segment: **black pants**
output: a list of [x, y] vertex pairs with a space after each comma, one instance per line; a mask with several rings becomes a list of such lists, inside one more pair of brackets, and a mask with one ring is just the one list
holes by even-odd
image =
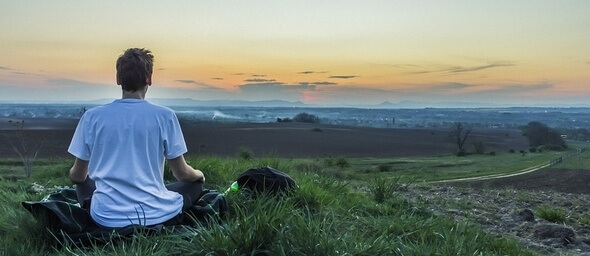
[[[178, 181], [166, 185], [166, 188], [171, 191], [174, 191], [182, 195], [183, 199], [183, 205], [182, 209], [183, 211], [187, 209], [192, 205], [199, 199], [203, 189], [203, 184], [201, 180], [192, 182]], [[96, 188], [94, 181], [87, 177], [87, 178], [83, 183], [77, 184], [76, 189], [77, 196], [78, 200], [82, 207], [90, 207], [90, 205], [84, 205], [90, 202], [89, 198], [90, 199]]]

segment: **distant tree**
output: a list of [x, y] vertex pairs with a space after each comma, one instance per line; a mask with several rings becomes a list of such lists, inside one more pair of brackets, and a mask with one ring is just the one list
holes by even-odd
[[24, 171], [27, 178], [31, 177], [32, 171], [32, 167], [33, 163], [42, 147], [44, 143], [44, 139], [40, 141], [34, 141], [27, 133], [25, 127], [25, 120], [17, 121], [9, 120], [8, 122], [10, 123], [13, 129], [13, 136], [6, 136], [6, 140], [12, 148], [14, 152], [18, 154], [23, 164]]
[[553, 145], [558, 146], [563, 148], [567, 148], [567, 145], [561, 136], [561, 134], [557, 131], [548, 127], [548, 126], [544, 124], [539, 122], [534, 121], [529, 123], [525, 126], [521, 127], [523, 134], [529, 141], [529, 146], [534, 147], [545, 145]]
[[471, 132], [471, 127], [466, 127], [460, 122], [454, 122], [451, 127], [451, 131], [450, 135], [453, 141], [457, 146], [458, 148], [458, 152], [465, 152], [464, 145]]
[[293, 119], [294, 122], [315, 123], [319, 123], [319, 119], [316, 115], [305, 113], [307, 112], [304, 112], [297, 114]]

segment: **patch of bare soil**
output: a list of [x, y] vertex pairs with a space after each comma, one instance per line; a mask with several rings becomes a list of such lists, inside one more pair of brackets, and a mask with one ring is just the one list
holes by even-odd
[[[184, 122], [180, 121], [190, 155], [211, 155], [235, 157], [242, 146], [251, 150], [255, 157], [273, 156], [280, 157], [316, 157], [335, 156], [358, 157], [387, 157], [426, 156], [451, 154], [457, 150], [457, 146], [451, 141], [449, 129], [394, 129], [298, 123], [230, 123], [208, 122]], [[73, 120], [35, 119], [27, 122], [27, 134], [31, 141], [44, 141], [44, 146], [40, 153], [42, 157], [70, 157], [67, 150], [77, 122]], [[466, 145], [470, 145], [479, 139], [487, 145], [487, 151], [506, 152], [510, 149], [518, 150], [527, 148], [526, 138], [517, 130], [491, 129], [474, 129]], [[0, 127], [0, 157], [17, 157], [6, 141], [15, 135], [9, 126]]]
[[[412, 187], [400, 192], [413, 200], [419, 199], [428, 202], [428, 206], [433, 212], [448, 216], [458, 221], [464, 221], [478, 225], [488, 232], [516, 238], [522, 245], [548, 255], [590, 255], [590, 190], [589, 186], [590, 178], [590, 170], [545, 169], [526, 174], [512, 177], [478, 181], [468, 181], [439, 184], [434, 187]], [[560, 212], [565, 219], [561, 221], [553, 222], [543, 218], [542, 209], [548, 209]]]

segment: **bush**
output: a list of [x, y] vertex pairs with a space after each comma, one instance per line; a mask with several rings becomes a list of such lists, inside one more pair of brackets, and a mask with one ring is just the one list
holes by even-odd
[[460, 157], [467, 156], [467, 154], [465, 150], [461, 150], [457, 152], [456, 155]]
[[531, 147], [530, 149], [529, 147], [529, 152], [534, 153], [538, 152], [537, 151], [537, 148], [535, 147]]
[[240, 147], [238, 150], [238, 156], [240, 159], [247, 160], [251, 160], [253, 158], [253, 154], [251, 150], [249, 148], [245, 147]]
[[496, 154], [496, 152], [494, 151], [492, 151], [488, 154], [491, 156], [495, 156]]
[[513, 149], [511, 149], [507, 152], [511, 153], [515, 153], [515, 150]]
[[350, 166], [350, 163], [349, 163], [347, 158], [342, 156], [340, 158], [339, 156], [337, 160], [336, 158], [336, 166], [342, 169], [346, 167]]
[[319, 119], [316, 115], [305, 113], [307, 112], [303, 112], [298, 114], [293, 118], [294, 123], [295, 122], [312, 123], [319, 123]]
[[557, 151], [561, 151], [565, 150], [565, 148], [559, 145], [551, 144], [547, 144], [538, 147], [538, 150], [544, 150]]
[[391, 166], [384, 164], [379, 164], [377, 170], [378, 168], [379, 172], [390, 172], [391, 170]]
[[323, 129], [319, 128], [316, 127], [316, 128], [311, 129], [311, 131], [318, 132], [323, 132]]

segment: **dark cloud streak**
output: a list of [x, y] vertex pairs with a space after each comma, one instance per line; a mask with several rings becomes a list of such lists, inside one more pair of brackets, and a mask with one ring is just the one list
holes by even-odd
[[329, 78], [340, 79], [349, 79], [354, 78], [359, 76], [353, 75], [336, 75], [334, 76], [329, 76]]
[[318, 74], [327, 73], [327, 71], [301, 71], [303, 72], [298, 72], [298, 74]]
[[277, 80], [273, 79], [267, 79], [253, 78], [249, 78], [251, 79], [246, 79], [243, 81], [250, 83], [267, 83], [274, 82]]

